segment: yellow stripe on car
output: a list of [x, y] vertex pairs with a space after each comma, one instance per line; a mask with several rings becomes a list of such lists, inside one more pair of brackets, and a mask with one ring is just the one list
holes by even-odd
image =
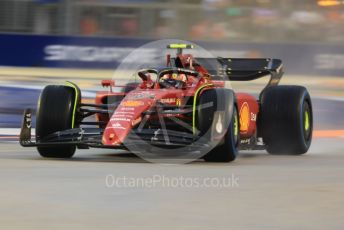
[[66, 81], [66, 85], [74, 89], [75, 92], [75, 96], [73, 108], [72, 119], [72, 123], [71, 128], [74, 128], [75, 124], [75, 117], [77, 104], [77, 100], [79, 95], [78, 94], [78, 90], [75, 84], [71, 83], [73, 82]]
[[193, 101], [193, 117], [192, 122], [193, 134], [197, 133], [196, 132], [196, 106], [198, 94], [200, 93], [200, 91], [206, 87], [211, 86], [213, 86], [213, 84], [205, 84], [201, 86], [196, 90]]

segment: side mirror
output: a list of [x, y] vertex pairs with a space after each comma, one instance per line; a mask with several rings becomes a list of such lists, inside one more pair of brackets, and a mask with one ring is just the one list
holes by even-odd
[[113, 80], [102, 80], [101, 83], [102, 86], [105, 87], [110, 87], [110, 91], [112, 92], [112, 87], [116, 86], [115, 85], [115, 81]]

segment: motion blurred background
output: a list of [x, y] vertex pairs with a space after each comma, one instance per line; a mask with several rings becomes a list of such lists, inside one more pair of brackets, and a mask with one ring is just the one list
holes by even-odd
[[[285, 64], [286, 75], [281, 83], [306, 85], [315, 101], [315, 125], [317, 129], [343, 129], [343, 122], [337, 118], [344, 114], [343, 100], [344, 96], [344, 0], [291, 0], [285, 1], [259, 0], [123, 0], [1, 0], [0, 5], [0, 91], [2, 98], [0, 105], [0, 127], [19, 128], [23, 108], [30, 107], [35, 108], [39, 93], [44, 85], [52, 83], [62, 83], [66, 80], [73, 81], [80, 85], [86, 100], [92, 100], [96, 90], [100, 89], [100, 79], [112, 78], [113, 72], [125, 56], [135, 48], [154, 40], [166, 38], [172, 38], [192, 41], [211, 51], [215, 56], [252, 58], [261, 57], [281, 58]], [[258, 83], [243, 85], [244, 90], [251, 91], [257, 90], [263, 83]]]
[[343, 44], [344, 40], [344, 18], [343, 14], [344, 2], [340, 0], [293, 0], [283, 1], [261, 0], [130, 0], [3, 0], [0, 3], [0, 31], [4, 32], [33, 34], [94, 36], [103, 37], [168, 38], [176, 38], [192, 40], [265, 42], [327, 42]]

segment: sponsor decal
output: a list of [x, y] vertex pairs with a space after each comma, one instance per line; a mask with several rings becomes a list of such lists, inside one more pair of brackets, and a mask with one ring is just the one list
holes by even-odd
[[218, 120], [216, 124], [216, 129], [217, 133], [221, 134], [223, 130], [223, 127], [221, 115], [219, 114]]
[[344, 69], [344, 54], [339, 54], [341, 53], [336, 54], [332, 54], [328, 53], [330, 54], [319, 54], [314, 57], [315, 64], [315, 68], [317, 69], [326, 70], [332, 70], [330, 69], [336, 70], [340, 70]]
[[134, 115], [134, 112], [130, 112], [124, 111], [125, 112], [121, 111], [117, 111], [113, 114], [116, 115]]
[[257, 114], [251, 112], [251, 121], [256, 121], [257, 115]]
[[[49, 61], [69, 61], [92, 62], [116, 62], [122, 59], [127, 56], [127, 54], [133, 51], [133, 47], [127, 47], [105, 46], [84, 46], [74, 45], [56, 44], [52, 44], [44, 47], [44, 60]], [[139, 58], [135, 60], [138, 63], [143, 63], [147, 60], [154, 59], [156, 55], [156, 50], [152, 48], [143, 48], [137, 53], [144, 55], [146, 59]]]
[[123, 117], [114, 117], [109, 120], [111, 121], [123, 121], [130, 122], [131, 119]]
[[122, 114], [116, 114], [112, 117], [115, 118], [132, 118], [133, 116], [134, 115]]
[[133, 93], [129, 95], [128, 96], [129, 99], [140, 99], [149, 98], [154, 99], [155, 95], [154, 97], [154, 94], [147, 92], [141, 92], [137, 93]]
[[241, 107], [240, 112], [240, 131], [243, 132], [247, 132], [249, 128], [250, 121], [251, 119], [249, 106], [247, 102], [244, 102]]
[[25, 114], [25, 118], [26, 122], [25, 123], [28, 129], [30, 129], [32, 125], [32, 118], [31, 113], [27, 113], [29, 114]]
[[128, 101], [124, 101], [120, 104], [123, 106], [132, 107], [136, 107], [144, 105], [145, 104], [141, 101], [129, 100]]
[[117, 123], [112, 124], [112, 127], [115, 129], [125, 129], [120, 123], [116, 122]]
[[240, 140], [240, 143], [243, 144], [250, 144], [250, 138], [246, 139], [244, 139]]
[[[130, 107], [122, 107], [118, 110], [124, 111], [134, 111], [134, 108]], [[129, 113], [130, 112], [128, 112], [128, 113]]]
[[159, 100], [161, 101], [159, 102], [164, 103], [176, 103], [176, 98], [164, 98]]

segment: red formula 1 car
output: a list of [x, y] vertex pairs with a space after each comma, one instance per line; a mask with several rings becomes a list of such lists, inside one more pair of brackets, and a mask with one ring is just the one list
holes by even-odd
[[[30, 108], [25, 110], [20, 139], [21, 146], [37, 146], [38, 151], [42, 157], [65, 158], [72, 157], [77, 148], [103, 148], [124, 149], [156, 157], [161, 156], [178, 157], [182, 154], [192, 154], [193, 159], [200, 158], [214, 162], [227, 162], [235, 159], [239, 149], [265, 149], [272, 154], [291, 154], [296, 155], [306, 153], [311, 143], [313, 122], [311, 98], [303, 86], [277, 86], [283, 73], [281, 60], [275, 59], [198, 58], [190, 54], [183, 54], [181, 50], [193, 47], [186, 44], [172, 44], [167, 47], [177, 49], [177, 56], [167, 55], [166, 67], [143, 69], [136, 73], [141, 79], [140, 83], [127, 85], [122, 92], [114, 92], [115, 82], [111, 80], [102, 80], [102, 85], [111, 89], [97, 93], [95, 104], [81, 103], [81, 90], [74, 84], [69, 82], [65, 85], [50, 85], [45, 87], [41, 94], [37, 110], [35, 141], [31, 137], [31, 122], [32, 116]], [[244, 93], [234, 92], [229, 86], [229, 81], [247, 81], [259, 78], [270, 75], [270, 81], [257, 97]], [[96, 122], [84, 118], [96, 115]]]

